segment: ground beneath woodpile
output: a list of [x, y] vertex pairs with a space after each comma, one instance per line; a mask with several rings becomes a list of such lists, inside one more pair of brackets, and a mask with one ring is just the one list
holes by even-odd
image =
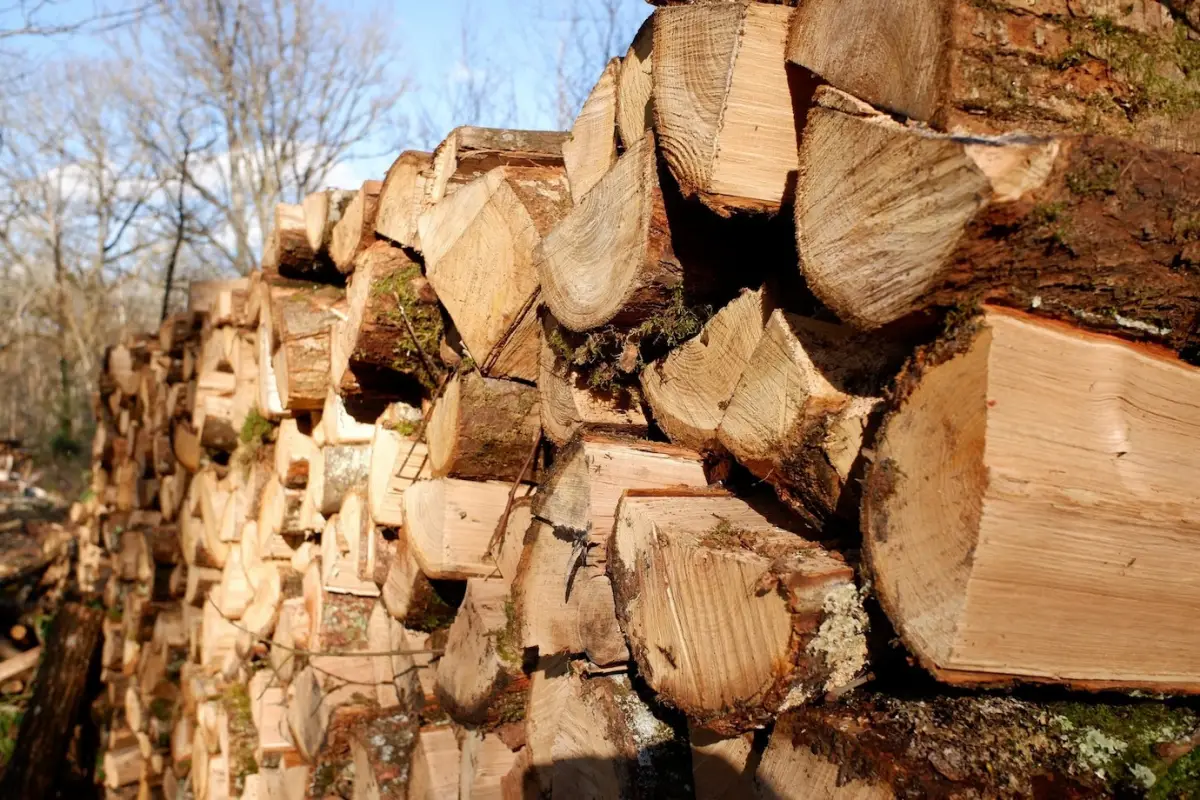
[[42, 643], [51, 621], [70, 589], [76, 543], [67, 523], [68, 505], [57, 497], [43, 492], [32, 493], [22, 488], [10, 492], [0, 485], [0, 773], [12, 754], [21, 720], [29, 700]]

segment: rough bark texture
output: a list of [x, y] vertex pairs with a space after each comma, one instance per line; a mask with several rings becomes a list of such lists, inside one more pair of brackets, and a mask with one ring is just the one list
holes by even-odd
[[792, 20], [788, 59], [837, 87], [883, 109], [918, 119], [950, 132], [994, 134], [1013, 131], [1060, 134], [1084, 131], [1135, 139], [1155, 147], [1196, 153], [1200, 148], [1200, 78], [1195, 69], [1200, 43], [1155, 0], [1120, 3], [1089, 0], [1027, 4], [1012, 2], [983, 3], [972, 0], [907, 0], [882, 8], [869, 0], [802, 3]]
[[93, 659], [97, 654], [104, 614], [102, 610], [70, 603], [60, 609], [49, 632], [44, 658], [35, 680], [33, 694], [17, 735], [14, 751], [6, 767], [0, 792], [4, 797], [36, 799], [48, 798], [61, 770], [49, 767], [63, 763]]
[[[516, 480], [525, 466], [529, 453], [540, 433], [540, 422], [537, 390], [524, 384], [482, 377], [478, 372], [472, 371], [453, 378], [435, 405], [428, 427], [428, 438], [432, 470], [435, 477], [454, 477], [487, 480]], [[524, 477], [533, 479], [532, 470]]]
[[868, 329], [927, 310], [994, 301], [1130, 337], [1158, 340], [1179, 351], [1192, 344], [1200, 301], [1200, 188], [1192, 176], [1196, 158], [1113, 138], [1090, 136], [1034, 141], [954, 139], [903, 128], [883, 120], [819, 108], [812, 111], [801, 151], [801, 189], [797, 206], [798, 242], [807, 283], [842, 319]]

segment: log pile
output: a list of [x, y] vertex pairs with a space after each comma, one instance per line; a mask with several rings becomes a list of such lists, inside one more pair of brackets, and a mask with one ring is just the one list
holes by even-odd
[[[1084, 12], [945, 0], [909, 3], [889, 17], [864, 0], [799, 3], [662, 2], [623, 58], [608, 63], [569, 133], [456, 128], [433, 153], [403, 152], [384, 179], [279, 207], [262, 271], [234, 281], [193, 284], [188, 311], [107, 353], [80, 576], [105, 593], [106, 788], [115, 797], [273, 798], [659, 797], [1125, 796], [1195, 775], [1196, 716], [1185, 707], [1093, 697], [1092, 691], [1200, 695], [1200, 585], [1195, 581], [1200, 371], [1193, 367], [1200, 305], [1199, 59], [1197, 35], [1155, 0]], [[1175, 58], [1147, 84], [1142, 64], [1129, 50]], [[996, 694], [1034, 684], [1058, 686], [1057, 700]], [[1026, 63], [1043, 71], [1000, 98]]]

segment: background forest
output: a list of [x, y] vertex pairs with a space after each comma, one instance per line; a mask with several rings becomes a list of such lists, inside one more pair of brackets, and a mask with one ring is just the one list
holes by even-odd
[[382, 178], [394, 155], [407, 148], [433, 149], [454, 123], [529, 128], [567, 128], [606, 61], [624, 47], [651, 9], [641, 0], [512, 0], [346, 4], [323, 0], [181, 0], [96, 6], [70, 0], [17, 1], [0, 12], [0, 201], [0, 438], [20, 438], [62, 482], [78, 476], [90, 434], [88, 418], [99, 353], [125, 327], [150, 328], [184, 299], [190, 279], [247, 273], [256, 267], [272, 208], [329, 185], [354, 189], [366, 178]]

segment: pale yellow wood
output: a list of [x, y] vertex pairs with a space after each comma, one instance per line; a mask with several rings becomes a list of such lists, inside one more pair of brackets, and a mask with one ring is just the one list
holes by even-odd
[[895, 796], [886, 783], [869, 781], [857, 778], [843, 779], [839, 766], [816, 752], [807, 744], [793, 745], [791, 726], [780, 725], [772, 735], [755, 774], [758, 797], [782, 800], [890, 800]]
[[[496, 571], [495, 560], [486, 551], [508, 501], [511, 484], [492, 481], [468, 481], [456, 479], [434, 479], [415, 483], [404, 492], [405, 531], [415, 556], [425, 574], [431, 578], [460, 580], [472, 577], [488, 577]], [[521, 487], [518, 497], [528, 493], [530, 487]]]
[[691, 750], [693, 784], [695, 788], [696, 800], [718, 800], [729, 797], [752, 797], [754, 793], [754, 766], [752, 762], [754, 734], [745, 734], [729, 737], [723, 737], [689, 723], [689, 739]]
[[797, 168], [797, 131], [793, 95], [785, 65], [784, 53], [791, 7], [758, 3], [727, 3], [662, 9], [655, 14], [654, 47], [654, 85], [655, 127], [665, 159], [686, 194], [699, 196], [719, 210], [775, 211], [790, 193], [790, 181]]
[[419, 151], [405, 151], [398, 157], [389, 170], [382, 186], [375, 222], [375, 233], [402, 246], [420, 250], [420, 245], [417, 230], [417, 218], [423, 207], [424, 183], [422, 173], [432, 164], [432, 154]]
[[744, 369], [762, 336], [764, 324], [771, 310], [769, 300], [762, 289], [746, 292], [718, 312], [704, 327], [701, 333], [682, 344], [665, 357], [645, 367], [640, 374], [640, 382], [656, 422], [674, 443], [699, 450], [711, 449], [717, 443], [717, 430]]
[[413, 754], [409, 790], [409, 800], [459, 800], [460, 750], [452, 728], [448, 725], [423, 727], [418, 734]]
[[622, 145], [627, 148], [643, 137], [653, 124], [653, 16], [650, 16], [641, 26], [621, 63], [618, 76], [616, 104], [617, 124]]
[[1200, 372], [1156, 351], [992, 308], [903, 379], [897, 405], [881, 431], [864, 492], [866, 543], [881, 601], [907, 644], [936, 675], [951, 681], [1025, 680], [1170, 692], [1200, 692], [1197, 668], [1200, 643], [1188, 621], [1200, 606], [1200, 585], [1180, 566], [1197, 557], [1196, 494], [1190, 478], [1200, 466], [1196, 450], [1184, 445], [1200, 431], [1200, 408], [1194, 400]]
[[468, 580], [463, 602], [448, 632], [444, 654], [438, 663], [436, 677], [437, 693], [446, 711], [454, 718], [461, 721], [482, 721], [487, 717], [490, 705], [497, 699], [506, 679], [520, 672], [521, 651], [517, 648], [515, 630], [510, 630], [511, 604], [508, 582], [500, 578], [487, 579], [476, 578]]
[[479, 731], [467, 729], [463, 734], [460, 767], [459, 800], [500, 800], [503, 796], [501, 782], [515, 762], [515, 756], [505, 743], [494, 733], [485, 734]]
[[420, 409], [402, 403], [396, 403], [389, 407], [374, 426], [367, 486], [368, 504], [372, 519], [378, 526], [399, 527], [404, 524], [403, 509], [403, 491], [416, 480], [430, 477], [428, 450], [426, 444], [413, 440], [422, 420]]
[[743, 501], [731, 496], [677, 492], [627, 494], [621, 504], [610, 556], [614, 593], [640, 675], [665, 699], [705, 726], [726, 734], [749, 730], [790, 707], [846, 686], [856, 679], [866, 664], [866, 618], [851, 568], [837, 555], [772, 523]]
[[585, 100], [562, 149], [572, 199], [577, 205], [582, 198], [617, 161], [616, 121], [616, 103], [617, 77], [620, 67], [620, 59], [613, 59], [608, 62], [591, 92]]
[[[487, 372], [506, 345], [509, 331], [520, 321], [538, 287], [539, 277], [534, 262], [534, 249], [570, 206], [570, 192], [563, 168], [502, 167], [492, 171], [441, 201], [423, 220], [421, 235], [426, 261], [427, 276], [455, 324], [470, 355]], [[515, 377], [531, 380], [536, 379], [536, 348], [517, 361], [531, 366]], [[531, 344], [523, 338], [526, 349]]]

